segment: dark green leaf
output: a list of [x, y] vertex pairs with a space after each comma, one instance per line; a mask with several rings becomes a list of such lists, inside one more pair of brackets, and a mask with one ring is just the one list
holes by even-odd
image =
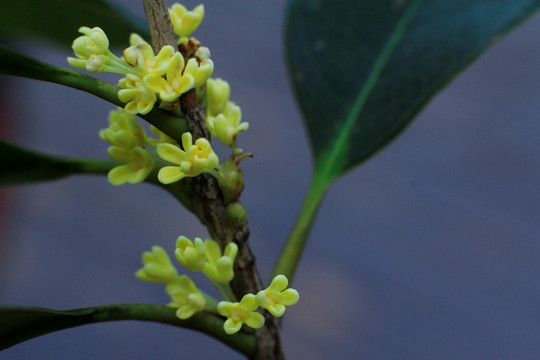
[[130, 33], [135, 32], [146, 38], [148, 29], [144, 21], [131, 15], [127, 9], [123, 9], [113, 1], [97, 0], [25, 0], [11, 1], [0, 1], [0, 37], [5, 38], [30, 37], [52, 41], [62, 46], [70, 47], [73, 41], [78, 35], [78, 28], [82, 26], [99, 26], [106, 32], [112, 45], [127, 47]]
[[8, 307], [10, 308], [0, 308], [0, 349], [5, 349], [23, 341], [42, 335], [67, 328], [85, 324], [91, 322], [91, 317], [94, 309], [84, 309], [77, 311], [60, 311], [38, 308]]
[[[0, 187], [25, 183], [32, 182], [53, 180], [77, 174], [98, 175], [105, 175], [114, 167], [120, 164], [116, 162], [87, 159], [68, 159], [46, 155], [29, 150], [10, 143], [4, 140], [0, 139]], [[192, 206], [190, 198], [191, 189], [189, 183], [181, 182], [165, 185], [160, 183], [157, 178], [158, 169], [157, 168], [147, 177], [146, 182], [159, 186], [169, 192], [179, 200], [188, 210], [192, 211]]]
[[165, 306], [138, 304], [123, 304], [119, 305], [109, 305], [63, 311], [32, 307], [8, 307], [0, 308], [0, 351], [24, 341], [59, 330], [89, 324], [109, 321], [130, 320], [153, 321], [191, 329], [203, 332], [221, 341], [231, 347], [249, 356], [255, 353], [256, 345], [255, 336], [242, 332], [232, 335], [227, 335], [223, 329], [223, 319], [207, 313], [199, 313], [186, 320], [181, 320], [176, 317], [176, 309]]
[[[24, 77], [39, 80], [47, 81], [60, 84], [88, 92], [119, 106], [125, 106], [119, 99], [117, 95], [119, 88], [103, 81], [71, 70], [51, 65], [40, 61], [31, 57], [8, 48], [0, 44], [0, 74]], [[187, 127], [185, 120], [168, 112], [155, 107], [151, 112], [145, 115], [139, 115], [144, 119], [164, 132], [168, 135], [174, 138], [179, 138], [182, 133], [186, 131]]]
[[119, 88], [115, 86], [95, 78], [77, 72], [72, 70], [59, 67], [42, 62], [34, 58], [11, 49], [0, 44], [0, 74], [23, 77], [39, 80], [52, 82], [64, 85], [85, 91], [93, 94], [117, 105], [124, 105], [119, 99], [117, 95]]
[[69, 160], [45, 155], [23, 148], [0, 139], [0, 186], [12, 185], [19, 183], [52, 180], [57, 179], [71, 175], [81, 173], [106, 174], [116, 164], [111, 162], [106, 162], [87, 160], [83, 159], [77, 160]]
[[308, 129], [316, 164], [316, 178], [326, 184], [378, 151], [404, 129], [429, 100], [487, 48], [537, 10], [540, 5], [540, 0], [348, 0], [339, 1], [321, 0], [313, 1], [289, 0], [286, 24], [286, 48], [291, 79]]

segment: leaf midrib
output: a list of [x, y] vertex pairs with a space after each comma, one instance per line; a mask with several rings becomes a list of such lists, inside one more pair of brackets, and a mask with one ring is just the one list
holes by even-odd
[[413, 0], [409, 5], [396, 25], [380, 55], [374, 65], [369, 75], [365, 84], [353, 105], [349, 114], [344, 124], [340, 129], [338, 135], [330, 145], [328, 154], [317, 163], [315, 176], [319, 178], [319, 180], [327, 185], [333, 181], [340, 173], [344, 165], [344, 160], [342, 159], [346, 154], [350, 143], [350, 139], [354, 126], [368, 99], [376, 85], [381, 74], [409, 26], [416, 14], [418, 9], [425, 0]]

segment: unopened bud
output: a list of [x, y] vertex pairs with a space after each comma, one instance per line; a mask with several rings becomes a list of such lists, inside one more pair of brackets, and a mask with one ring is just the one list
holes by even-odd
[[247, 212], [245, 208], [242, 203], [238, 202], [235, 202], [230, 204], [226, 207], [226, 211], [227, 215], [230, 219], [236, 223], [242, 223], [246, 222], [247, 218]]

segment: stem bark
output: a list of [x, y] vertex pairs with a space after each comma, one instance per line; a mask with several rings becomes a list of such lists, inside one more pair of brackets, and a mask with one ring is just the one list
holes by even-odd
[[[223, 250], [229, 242], [234, 241], [238, 246], [239, 250], [235, 263], [235, 276], [231, 283], [231, 287], [238, 301], [247, 293], [255, 294], [262, 289], [262, 282], [255, 265], [255, 258], [248, 244], [249, 229], [246, 223], [236, 223], [226, 215], [226, 207], [215, 177], [204, 173], [197, 177], [189, 179], [192, 183], [192, 196], [191, 200], [194, 212], [199, 219], [207, 228], [212, 238], [220, 243]], [[165, 0], [143, 0], [152, 40], [152, 45], [156, 54], [164, 45], [172, 45], [176, 48], [176, 40], [170, 20]], [[284, 360], [284, 355], [281, 347], [279, 323], [276, 318], [267, 313], [265, 326], [255, 331], [257, 342], [257, 352], [249, 359], [258, 360]], [[188, 128], [195, 140], [202, 137], [210, 139], [209, 132], [206, 126], [204, 107], [198, 102], [195, 91], [191, 90], [180, 97], [180, 107], [186, 119]], [[178, 134], [175, 138], [179, 139], [182, 134]]]

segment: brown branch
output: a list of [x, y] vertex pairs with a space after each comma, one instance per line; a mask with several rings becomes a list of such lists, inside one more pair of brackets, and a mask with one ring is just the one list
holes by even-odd
[[186, 119], [189, 131], [192, 135], [194, 141], [199, 138], [203, 138], [210, 139], [210, 134], [207, 128], [205, 118], [205, 110], [203, 106], [199, 104], [195, 89], [192, 89], [181, 95], [179, 99], [180, 103], [180, 108]]
[[[226, 208], [216, 178], [208, 174], [202, 174], [192, 180], [192, 200], [194, 213], [207, 228], [211, 237], [220, 243], [223, 249], [229, 242], [234, 241], [239, 247], [238, 253], [234, 266], [235, 276], [231, 282], [232, 290], [239, 301], [246, 293], [256, 294], [262, 287], [262, 282], [256, 267], [255, 258], [248, 244], [249, 229], [246, 223], [238, 224], [231, 220], [226, 213]], [[281, 346], [279, 326], [277, 319], [267, 313], [265, 325], [256, 331], [258, 347], [257, 352], [251, 359], [258, 360], [283, 360], [284, 356]], [[187, 120], [188, 127], [196, 139], [202, 134], [209, 134], [204, 121], [205, 117], [204, 109], [200, 104], [191, 101], [197, 97], [186, 92], [180, 98], [181, 109]]]
[[[236, 243], [239, 249], [234, 268], [235, 276], [231, 284], [234, 293], [239, 301], [247, 293], [256, 294], [262, 287], [262, 282], [255, 265], [255, 258], [248, 244], [249, 229], [246, 223], [238, 223], [229, 218], [226, 212], [226, 207], [216, 179], [208, 174], [203, 174], [195, 178], [190, 179], [192, 186], [192, 197], [193, 211], [199, 219], [207, 228], [212, 238], [220, 243], [222, 248], [232, 241]], [[153, 47], [156, 53], [164, 46], [173, 44], [176, 48], [176, 41], [168, 14], [167, 6], [165, 0], [143, 0], [145, 10], [149, 25]], [[259, 360], [283, 360], [284, 356], [281, 346], [279, 326], [276, 318], [266, 313], [266, 321], [265, 326], [255, 332], [257, 337], [257, 353], [250, 359]], [[194, 140], [202, 137], [210, 140], [210, 135], [205, 123], [205, 109], [198, 101], [195, 90], [191, 90], [179, 97], [180, 107]], [[180, 134], [174, 138], [180, 138]]]
[[144, 9], [148, 23], [151, 36], [151, 42], [155, 53], [157, 54], [163, 46], [170, 45], [176, 49], [177, 47], [176, 39], [170, 19], [167, 5], [165, 0], [143, 0], [144, 5]]

